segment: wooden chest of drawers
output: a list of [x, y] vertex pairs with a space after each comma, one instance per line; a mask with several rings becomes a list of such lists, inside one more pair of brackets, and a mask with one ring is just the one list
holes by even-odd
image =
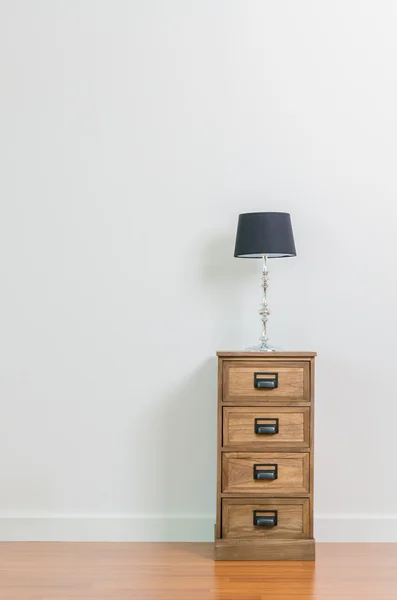
[[215, 528], [215, 560], [314, 560], [315, 544], [313, 535], [314, 397], [314, 362], [316, 354], [312, 352], [280, 352], [264, 353], [242, 352], [218, 352], [218, 466], [217, 489], [217, 520]]

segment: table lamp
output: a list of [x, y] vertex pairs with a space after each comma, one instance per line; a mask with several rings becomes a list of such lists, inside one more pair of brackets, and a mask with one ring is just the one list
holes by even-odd
[[262, 334], [259, 339], [261, 344], [246, 349], [252, 351], [266, 352], [278, 350], [273, 346], [269, 345], [269, 340], [267, 334], [267, 322], [270, 313], [267, 302], [268, 272], [267, 259], [297, 256], [295, 246], [290, 217], [289, 213], [275, 212], [257, 212], [240, 214], [238, 220], [234, 257], [242, 258], [259, 258], [263, 259], [262, 276], [263, 299], [259, 309], [259, 314], [262, 321]]

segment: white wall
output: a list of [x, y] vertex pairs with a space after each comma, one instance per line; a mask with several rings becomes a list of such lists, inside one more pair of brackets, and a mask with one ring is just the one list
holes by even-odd
[[271, 263], [271, 337], [286, 349], [317, 350], [316, 510], [318, 539], [397, 539], [396, 403], [395, 398], [396, 355], [397, 87], [397, 4], [391, 0], [274, 1], [260, 0], [3, 0], [0, 5], [0, 259], [1, 263], [0, 384], [0, 538], [11, 539], [212, 539], [214, 517], [215, 459], [216, 349], [242, 349], [258, 336], [259, 262], [233, 259], [233, 244], [238, 212], [260, 210], [291, 211], [299, 257]]

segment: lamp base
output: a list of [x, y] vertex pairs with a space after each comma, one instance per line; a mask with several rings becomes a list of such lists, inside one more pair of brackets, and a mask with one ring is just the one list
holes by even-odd
[[266, 343], [262, 343], [257, 345], [248, 347], [247, 346], [246, 351], [259, 352], [274, 352], [281, 351], [282, 349], [278, 347], [270, 345], [271, 344]]

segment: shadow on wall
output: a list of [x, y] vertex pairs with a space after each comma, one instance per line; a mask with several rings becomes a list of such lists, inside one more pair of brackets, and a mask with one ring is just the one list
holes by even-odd
[[[224, 343], [234, 345], [235, 340], [243, 338], [242, 324], [244, 288], [250, 289], [255, 281], [259, 281], [258, 261], [234, 258], [235, 232], [218, 236], [210, 241], [204, 248], [200, 249], [201, 263], [199, 271], [200, 275], [200, 282], [207, 292], [211, 305], [211, 313], [214, 317], [214, 325], [217, 331], [217, 337]], [[258, 304], [259, 302], [260, 292], [258, 283]]]
[[234, 257], [235, 234], [227, 233], [216, 237], [208, 243], [200, 250], [202, 267], [201, 271], [203, 284], [210, 285], [219, 285], [222, 283], [230, 283], [234, 285], [238, 285], [239, 281], [250, 280], [258, 271], [257, 265], [259, 261], [246, 259], [238, 259]]
[[217, 362], [215, 356], [207, 360], [191, 373], [187, 373], [182, 382], [166, 398], [156, 412], [154, 438], [157, 450], [157, 460], [152, 473], [158, 479], [157, 488], [161, 496], [157, 502], [165, 519], [159, 524], [158, 538], [170, 541], [203, 541], [213, 539], [213, 528], [215, 520], [216, 460], [216, 434]]

